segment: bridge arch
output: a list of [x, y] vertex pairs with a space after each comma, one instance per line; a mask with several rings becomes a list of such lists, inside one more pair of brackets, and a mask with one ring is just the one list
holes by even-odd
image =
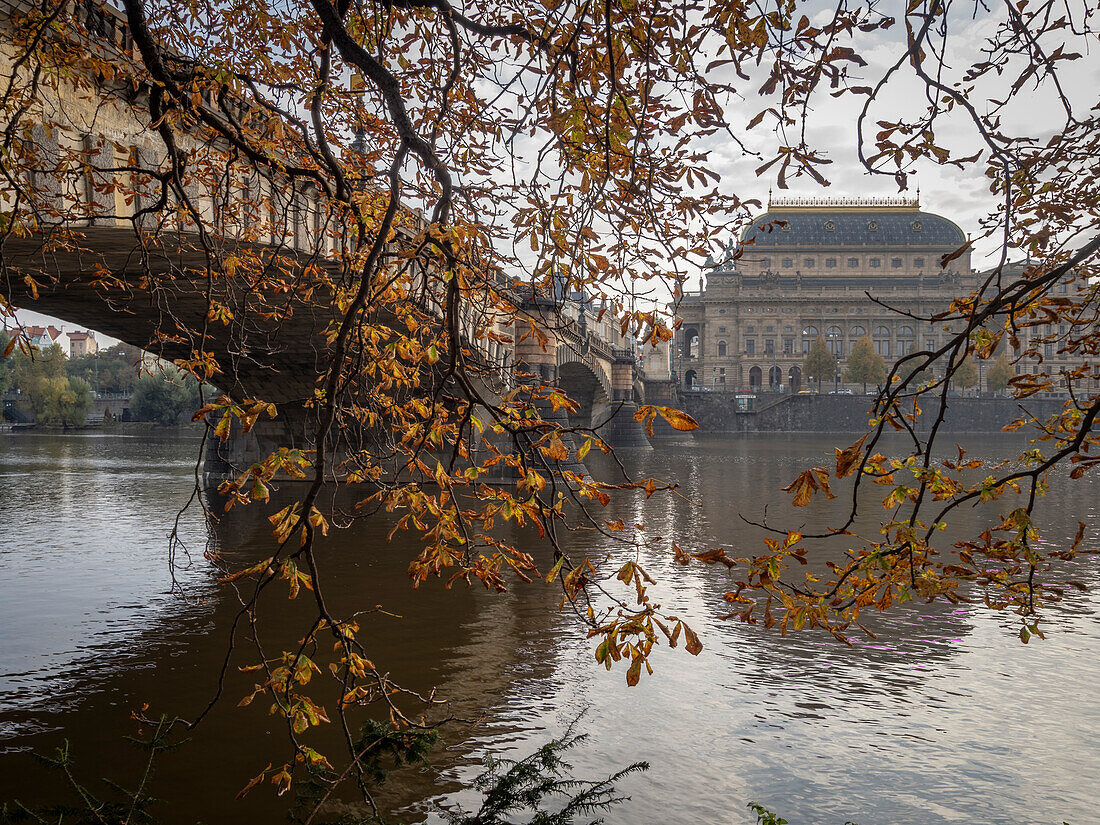
[[610, 381], [604, 370], [589, 357], [567, 350], [559, 351], [558, 378], [558, 385], [574, 401], [579, 405], [578, 411], [570, 415], [570, 423], [578, 426], [589, 427], [593, 425], [593, 413], [599, 405], [606, 405], [611, 399], [612, 395]]

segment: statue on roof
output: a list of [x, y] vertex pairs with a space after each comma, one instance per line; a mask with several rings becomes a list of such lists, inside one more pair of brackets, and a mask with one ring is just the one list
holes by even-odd
[[731, 239], [723, 249], [717, 261], [709, 254], [703, 268], [711, 270], [724, 270], [733, 269], [729, 265], [736, 259], [737, 245], [736, 239]]

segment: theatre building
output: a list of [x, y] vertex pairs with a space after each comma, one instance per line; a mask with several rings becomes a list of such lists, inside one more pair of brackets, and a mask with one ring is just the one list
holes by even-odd
[[852, 345], [867, 336], [888, 364], [915, 349], [935, 348], [944, 340], [944, 330], [899, 313], [923, 318], [944, 310], [953, 298], [970, 292], [974, 284], [969, 251], [940, 268], [940, 257], [963, 246], [967, 240], [961, 228], [945, 217], [921, 210], [916, 199], [879, 198], [852, 200], [770, 200], [768, 211], [744, 231], [743, 255], [735, 259], [731, 254], [709, 271], [700, 292], [686, 294], [679, 309], [684, 324], [679, 332], [673, 366], [684, 388], [794, 392], [807, 387], [802, 364], [814, 340], [823, 336], [842, 376]]

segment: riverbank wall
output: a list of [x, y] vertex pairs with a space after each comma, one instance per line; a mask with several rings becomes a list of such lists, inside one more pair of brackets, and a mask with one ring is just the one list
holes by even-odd
[[[684, 392], [680, 398], [680, 408], [691, 415], [700, 426], [695, 432], [702, 436], [730, 433], [773, 433], [778, 432], [811, 433], [862, 432], [867, 430], [874, 396], [812, 395], [756, 396], [752, 410], [745, 410], [734, 393], [712, 392]], [[947, 399], [947, 408], [941, 433], [997, 433], [1013, 421], [1025, 416], [1034, 416], [1042, 420], [1062, 409], [1064, 400], [1055, 397], [1019, 399], [1000, 397], [953, 397]], [[929, 398], [923, 401], [918, 430], [926, 431], [937, 418], [940, 400]]]

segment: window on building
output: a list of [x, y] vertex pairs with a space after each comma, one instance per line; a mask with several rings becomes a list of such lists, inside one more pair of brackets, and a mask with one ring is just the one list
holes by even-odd
[[924, 267], [925, 263], [925, 259], [922, 257], [915, 257], [913, 262], [915, 267], [920, 268]]
[[815, 267], [815, 259], [810, 257], [805, 257], [803, 263], [804, 267], [808, 269]]
[[837, 258], [827, 258], [825, 261], [826, 268], [835, 268], [837, 264]]
[[1049, 358], [1053, 357], [1053, 343], [1044, 343], [1044, 357], [1049, 359]]
[[793, 258], [782, 258], [782, 268], [789, 268], [793, 267]]
[[855, 340], [866, 336], [866, 329], [859, 325], [856, 325], [851, 328], [849, 333], [849, 337]]
[[760, 261], [760, 265], [765, 268], [770, 267], [771, 263], [770, 258], [762, 258]]
[[775, 355], [775, 340], [771, 338], [767, 338], [764, 342], [764, 350], [766, 355]]
[[726, 357], [727, 353], [727, 342], [723, 340], [718, 342], [717, 349], [717, 353], [718, 357]]
[[906, 325], [899, 328], [898, 333], [897, 352], [899, 356], [909, 355], [913, 350], [914, 346], [914, 333], [913, 328]]
[[755, 332], [755, 328], [754, 325], [748, 325], [746, 328], [746, 333], [751, 334]]
[[881, 259], [877, 257], [871, 257], [869, 260], [869, 266], [872, 268], [877, 268], [881, 266]]
[[745, 355], [755, 355], [755, 339], [750, 339], [745, 340]]
[[770, 333], [774, 332], [774, 327], [773, 325], [769, 325], [765, 327], [765, 332]]
[[841, 329], [837, 326], [830, 326], [826, 331], [825, 338], [830, 353], [834, 355], [843, 356], [843, 341]]
[[792, 355], [794, 351], [794, 338], [783, 338], [783, 350], [784, 354], [788, 355]]
[[802, 342], [802, 353], [807, 355], [813, 342], [817, 337], [819, 333], [817, 328], [811, 325], [804, 328]]
[[721, 333], [725, 333], [727, 331], [725, 326], [720, 326], [718, 330], [720, 334]]
[[856, 257], [849, 257], [847, 260], [847, 266], [850, 268], [857, 268], [859, 265], [859, 259]]
[[874, 329], [873, 333], [875, 352], [879, 355], [885, 357], [890, 357], [890, 332], [888, 328], [884, 326], [879, 326]]
[[929, 351], [934, 351], [936, 348], [936, 342], [935, 338], [925, 338], [925, 349]]
[[1067, 292], [1068, 286], [1066, 283], [1059, 283], [1057, 288], [1057, 292], [1061, 294], [1065, 294]]
[[890, 259], [892, 268], [900, 268], [903, 266], [903, 262], [902, 258], [898, 257], [894, 257]]

